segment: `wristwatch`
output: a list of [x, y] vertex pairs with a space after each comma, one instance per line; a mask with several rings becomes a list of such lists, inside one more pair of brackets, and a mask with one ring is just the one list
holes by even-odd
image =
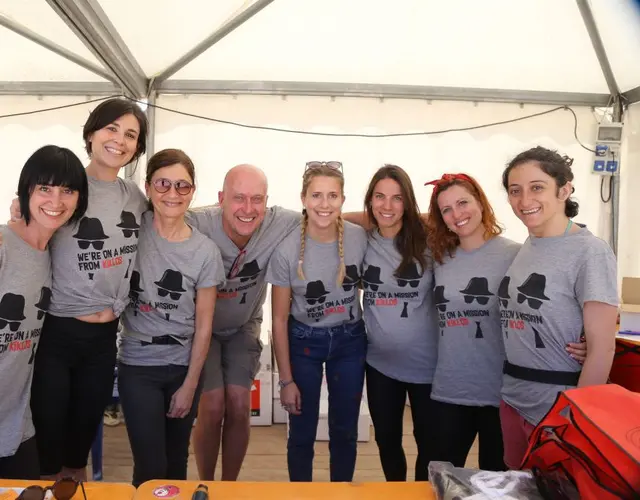
[[278, 384], [280, 391], [290, 384], [293, 383], [293, 379], [285, 381], [281, 380], [278, 381]]

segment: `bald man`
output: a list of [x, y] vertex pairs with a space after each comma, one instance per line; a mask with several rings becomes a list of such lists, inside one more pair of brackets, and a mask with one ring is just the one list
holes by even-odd
[[300, 223], [301, 213], [277, 207], [267, 208], [267, 179], [263, 171], [253, 165], [238, 165], [229, 170], [225, 177], [222, 191], [218, 193], [219, 206], [190, 212], [190, 223], [216, 243], [222, 255], [227, 279], [226, 284], [219, 289], [213, 323], [213, 333], [208, 357], [205, 365], [203, 393], [200, 402], [194, 436], [194, 447], [200, 480], [213, 480], [220, 447], [222, 443], [222, 480], [237, 480], [247, 449], [250, 431], [250, 388], [258, 371], [262, 345], [259, 337], [262, 321], [262, 312], [267, 290], [265, 275], [267, 264], [276, 245]]

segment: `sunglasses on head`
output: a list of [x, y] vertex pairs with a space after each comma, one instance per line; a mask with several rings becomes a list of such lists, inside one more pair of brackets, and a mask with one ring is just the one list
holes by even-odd
[[79, 485], [80, 486], [85, 500], [87, 498], [82, 482], [79, 482], [72, 478], [63, 478], [58, 480], [51, 486], [44, 487], [37, 485], [29, 486], [22, 491], [16, 500], [44, 500], [49, 490], [52, 494], [55, 500], [71, 500], [77, 491]]
[[325, 166], [332, 169], [342, 171], [343, 167], [342, 162], [336, 161], [330, 161], [326, 162], [322, 161], [311, 161], [306, 163], [305, 170], [316, 169]]
[[193, 188], [192, 184], [185, 180], [172, 181], [168, 179], [164, 178], [157, 178], [152, 183], [156, 191], [161, 194], [167, 193], [171, 188], [173, 186], [179, 195], [187, 195], [191, 192]]

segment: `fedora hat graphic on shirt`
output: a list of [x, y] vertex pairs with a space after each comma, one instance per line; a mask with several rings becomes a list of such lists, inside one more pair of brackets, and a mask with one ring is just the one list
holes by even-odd
[[78, 231], [73, 237], [80, 240], [86, 240], [90, 241], [105, 240], [109, 238], [104, 232], [102, 225], [99, 219], [95, 218], [84, 217], [80, 220]]
[[261, 271], [256, 260], [255, 259], [245, 264], [238, 274], [237, 273], [236, 278], [240, 278], [241, 283], [249, 280], [257, 278]]
[[129, 238], [133, 235], [138, 238], [140, 227], [135, 218], [135, 216], [133, 213], [126, 211], [122, 211], [120, 215], [121, 222], [116, 226], [122, 229], [122, 232], [125, 238]]
[[50, 306], [51, 298], [52, 293], [50, 288], [46, 287], [42, 287], [41, 290], [40, 297], [39, 301], [34, 306], [39, 309], [37, 314], [37, 318], [41, 319]]
[[504, 304], [506, 307], [506, 300], [510, 299], [511, 298], [508, 292], [510, 281], [510, 276], [504, 276], [500, 283], [497, 294], [499, 298], [504, 300]]
[[397, 282], [400, 287], [405, 287], [408, 283], [412, 288], [416, 288], [419, 284], [419, 281], [421, 277], [420, 273], [418, 271], [417, 265], [415, 262], [411, 262], [406, 268], [402, 274], [396, 275]]
[[358, 273], [358, 269], [357, 265], [347, 265], [345, 269], [345, 277], [342, 286], [345, 291], [350, 291], [353, 287], [357, 285], [360, 280]]
[[546, 286], [546, 276], [536, 273], [529, 274], [529, 276], [521, 286], [517, 287], [518, 291], [528, 297], [535, 298], [541, 300], [551, 300], [544, 294]]
[[362, 277], [362, 282], [365, 289], [369, 288], [373, 291], [377, 291], [379, 285], [383, 283], [380, 278], [380, 268], [375, 266], [369, 265], [365, 271]]
[[470, 280], [466, 288], [459, 291], [465, 295], [480, 296], [493, 296], [494, 294], [489, 291], [487, 278], [483, 277], [474, 277], [470, 279]]
[[5, 293], [0, 301], [0, 329], [5, 328], [9, 324], [10, 331], [15, 332], [19, 329], [21, 321], [25, 319], [24, 313], [25, 301], [24, 296], [11, 293]]
[[437, 285], [434, 290], [434, 301], [438, 310], [442, 312], [446, 311], [446, 303], [451, 302], [445, 298], [444, 293], [444, 285]]
[[317, 302], [320, 304], [326, 300], [326, 296], [330, 293], [325, 288], [324, 283], [320, 280], [316, 280], [307, 283], [306, 291], [304, 296], [308, 304], [312, 305]]
[[43, 286], [41, 289], [40, 299], [34, 306], [38, 308], [45, 311], [49, 308], [51, 300], [52, 293], [50, 287]]
[[168, 294], [172, 300], [179, 300], [181, 296], [181, 293], [186, 291], [182, 286], [183, 275], [179, 271], [168, 269], [164, 271], [162, 278], [158, 281], [154, 282], [158, 287], [158, 295], [165, 298]]
[[540, 308], [543, 302], [551, 299], [545, 295], [546, 281], [546, 276], [536, 273], [532, 273], [525, 281], [522, 285], [517, 287], [518, 292], [517, 301], [520, 305], [526, 300], [529, 307], [536, 310]]
[[485, 305], [489, 302], [489, 297], [495, 295], [489, 291], [487, 278], [483, 277], [472, 277], [466, 287], [466, 288], [460, 291], [464, 296], [465, 303], [471, 304], [475, 299], [480, 305]]
[[139, 229], [140, 227], [137, 222], [133, 213], [126, 211], [122, 211], [120, 215], [121, 222], [116, 226], [123, 229]]
[[182, 282], [183, 278], [182, 274], [178, 271], [170, 269], [166, 269], [163, 274], [162, 278], [154, 283], [161, 288], [167, 290], [171, 292], [183, 292], [187, 291], [182, 287]]
[[139, 273], [139, 272], [134, 270], [132, 273], [130, 281], [130, 291], [135, 293], [137, 294], [145, 291], [141, 288], [140, 283], [141, 277]]

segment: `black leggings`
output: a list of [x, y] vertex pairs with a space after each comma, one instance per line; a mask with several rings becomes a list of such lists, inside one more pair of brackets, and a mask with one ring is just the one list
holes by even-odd
[[497, 471], [505, 471], [506, 467], [503, 459], [504, 453], [499, 408], [491, 406], [469, 406], [433, 401], [433, 406], [437, 429], [438, 441], [436, 460], [450, 462], [456, 467], [464, 467], [469, 452], [477, 435], [479, 436], [479, 466], [480, 470]]
[[15, 453], [11, 456], [0, 458], [0, 479], [29, 480], [40, 480], [40, 472], [38, 464], [38, 456], [35, 436], [21, 443]]
[[86, 323], [73, 318], [65, 318], [47, 315], [43, 327], [35, 359], [31, 401], [41, 471], [41, 475], [56, 475], [63, 467], [78, 469], [86, 467], [89, 453], [96, 436], [106, 406], [112, 398], [116, 357], [116, 336], [118, 320], [107, 323]]
[[191, 430], [196, 416], [202, 385], [199, 384], [195, 392], [190, 412], [185, 418], [167, 418], [172, 395], [182, 386], [188, 370], [187, 366], [168, 365], [160, 366], [135, 366], [118, 363], [118, 388], [134, 461], [132, 485], [137, 488], [144, 482], [155, 479], [186, 480]]
[[431, 384], [419, 384], [402, 382], [388, 377], [367, 364], [366, 369], [367, 395], [369, 410], [374, 428], [375, 438], [379, 451], [382, 467], [387, 481], [407, 481], [407, 463], [402, 444], [403, 434], [403, 420], [407, 395], [410, 401], [413, 424], [413, 432], [418, 452], [415, 468], [415, 481], [428, 481], [428, 465], [433, 458], [434, 444], [431, 404]]

